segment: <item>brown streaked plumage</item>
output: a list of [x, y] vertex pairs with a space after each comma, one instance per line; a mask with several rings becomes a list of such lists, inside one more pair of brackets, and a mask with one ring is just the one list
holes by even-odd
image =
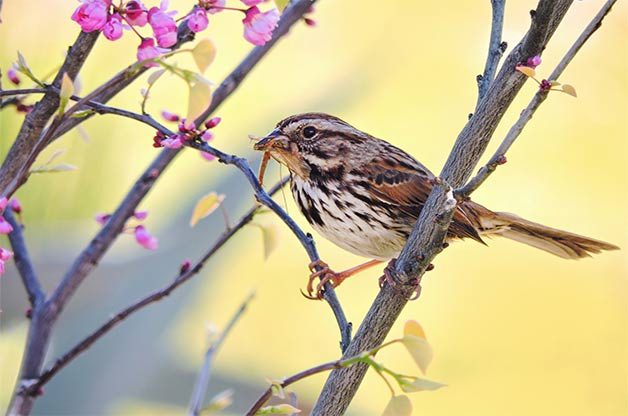
[[[255, 145], [255, 149], [267, 152], [279, 162], [287, 166], [291, 174], [291, 189], [296, 202], [304, 216], [315, 229], [338, 246], [359, 255], [381, 261], [395, 258], [402, 249], [431, 190], [434, 176], [427, 168], [407, 153], [385, 141], [374, 137], [353, 127], [339, 118], [322, 113], [306, 113], [288, 117], [277, 124], [275, 130]], [[485, 236], [502, 236], [546, 251], [565, 259], [578, 259], [603, 250], [614, 250], [619, 248], [608, 243], [538, 224], [508, 213], [494, 212], [473, 201], [458, 203], [448, 234], [448, 240], [469, 238], [482, 243]], [[312, 296], [312, 278], [324, 275], [336, 285], [361, 268], [338, 274], [326, 269], [312, 275], [308, 289]], [[319, 284], [317, 296], [321, 297]], [[370, 260], [368, 266], [376, 263]]]

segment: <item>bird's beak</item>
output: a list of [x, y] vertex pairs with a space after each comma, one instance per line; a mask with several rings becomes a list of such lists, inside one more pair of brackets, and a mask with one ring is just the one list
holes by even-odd
[[284, 142], [283, 137], [278, 129], [275, 129], [265, 137], [260, 140], [254, 145], [254, 149], [260, 151], [267, 151], [276, 146]]

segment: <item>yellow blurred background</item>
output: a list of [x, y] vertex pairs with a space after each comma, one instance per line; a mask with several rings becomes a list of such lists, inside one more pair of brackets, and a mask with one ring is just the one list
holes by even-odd
[[[626, 415], [628, 411], [628, 324], [626, 251], [611, 252], [580, 261], [567, 261], [510, 241], [493, 240], [488, 248], [472, 242], [457, 243], [436, 259], [435, 269], [424, 278], [422, 298], [409, 304], [390, 336], [400, 335], [404, 320], [415, 319], [422, 324], [436, 353], [427, 378], [448, 384], [448, 388], [411, 395], [416, 415]], [[476, 101], [475, 77], [483, 67], [490, 24], [490, 1], [426, 2], [322, 1], [315, 8], [316, 29], [299, 24], [263, 61], [217, 113], [224, 121], [216, 130], [216, 147], [247, 156], [258, 165], [246, 135], [266, 133], [282, 117], [304, 111], [324, 111], [338, 115], [356, 126], [403, 148], [437, 173]], [[209, 262], [198, 277], [168, 298], [134, 316], [66, 368], [46, 388], [33, 413], [98, 415], [175, 414], [184, 413], [205, 348], [208, 323], [222, 327], [252, 288], [258, 294], [217, 357], [209, 395], [233, 387], [235, 404], [223, 414], [241, 414], [267, 385], [264, 377], [279, 378], [339, 356], [337, 327], [327, 304], [305, 300], [299, 293], [307, 278], [307, 257], [290, 232], [271, 214], [255, 220], [278, 230], [279, 246], [264, 262], [260, 229], [248, 226]], [[514, 212], [528, 219], [628, 247], [628, 50], [628, 4], [619, 2], [596, 35], [587, 43], [560, 80], [576, 87], [579, 98], [552, 93], [508, 155], [508, 161], [473, 197], [494, 210]], [[198, 259], [223, 229], [222, 219], [216, 214], [192, 229], [187, 225], [195, 200], [212, 190], [227, 194], [225, 205], [234, 219], [254, 202], [248, 187], [236, 169], [203, 161], [194, 151], [186, 150], [140, 207], [151, 211], [146, 226], [160, 238], [160, 249], [151, 253], [137, 247], [130, 236], [122, 236], [78, 292], [59, 321], [49, 360], [59, 355], [119, 309], [173, 279], [183, 258]], [[97, 229], [93, 214], [112, 210], [157, 151], [151, 147], [152, 130], [126, 120], [102, 115], [83, 124], [88, 141], [75, 131], [55, 143], [42, 157], [64, 148], [62, 161], [80, 167], [74, 172], [34, 176], [17, 194], [25, 208], [26, 236], [45, 287], [50, 289]], [[80, 30], [69, 18], [77, 2], [58, 1], [4, 2], [0, 27], [0, 66], [5, 72], [21, 50], [36, 75], [52, 71]], [[23, 313], [28, 305], [13, 264], [1, 281], [0, 408], [7, 407], [28, 325]], [[241, 37], [240, 16], [225, 13], [214, 16], [206, 33], [217, 43], [218, 57], [206, 75], [217, 84], [251, 48]], [[132, 61], [138, 41], [128, 32], [118, 43], [100, 39], [79, 77], [85, 94]], [[598, 0], [575, 3], [548, 47], [537, 73], [547, 75], [603, 2]], [[356, 328], [377, 293], [378, 268], [342, 284], [337, 293]], [[379, 415], [391, 396], [382, 381], [370, 371], [347, 414]], [[185, 113], [186, 85], [172, 76], [156, 86], [148, 110], [156, 115], [162, 109]], [[535, 1], [508, 2], [503, 38], [512, 46], [524, 35]], [[0, 159], [5, 157], [23, 117], [10, 108], [0, 112]], [[316, 241], [322, 258], [338, 271], [362, 261], [319, 237]], [[395, 346], [378, 354], [378, 359], [402, 373], [418, 373], [404, 348]], [[529, 81], [503, 121], [488, 152], [494, 148], [536, 89]], [[326, 377], [319, 375], [294, 386], [303, 408], [309, 409]], [[138, 111], [143, 78], [114, 100], [111, 104]], [[287, 209], [307, 231], [311, 230], [286, 192]], [[174, 8], [185, 12], [192, 2], [174, 1]], [[269, 184], [280, 176], [275, 165], [266, 177]], [[175, 59], [183, 66], [194, 68], [190, 56]]]

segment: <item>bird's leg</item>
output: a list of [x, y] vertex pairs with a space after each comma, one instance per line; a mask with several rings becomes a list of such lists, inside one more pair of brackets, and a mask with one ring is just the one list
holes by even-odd
[[[381, 289], [385, 283], [394, 288], [399, 289], [401, 284], [395, 279], [393, 274], [395, 266], [396, 260], [397, 259], [393, 258], [384, 269], [383, 274], [378, 281]], [[420, 295], [421, 291], [420, 278], [418, 279], [414, 278], [406, 284], [414, 286], [414, 291], [409, 299], [409, 300], [413, 300], [417, 299]], [[434, 269], [434, 265], [430, 263], [427, 267], [425, 271], [430, 271]]]
[[[343, 281], [349, 277], [380, 263], [380, 260], [372, 260], [338, 273], [332, 271], [326, 263], [320, 260], [310, 263], [309, 268], [312, 272], [309, 278], [306, 289], [308, 294], [304, 294], [305, 298], [321, 300], [322, 299], [324, 286], [327, 282], [331, 282], [332, 287], [337, 287]], [[320, 281], [315, 290], [313, 286], [316, 278], [320, 278]], [[322, 270], [316, 271], [315, 267], [319, 266]]]

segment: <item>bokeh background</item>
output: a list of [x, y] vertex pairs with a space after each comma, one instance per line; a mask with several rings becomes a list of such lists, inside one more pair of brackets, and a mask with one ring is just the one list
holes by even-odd
[[[427, 377], [449, 385], [438, 391], [411, 395], [416, 414], [519, 415], [625, 415], [628, 411], [628, 346], [627, 265], [625, 251], [611, 252], [580, 261], [566, 261], [510, 241], [494, 240], [488, 248], [472, 242], [456, 243], [436, 260], [436, 267], [424, 280], [421, 299], [409, 304], [390, 337], [399, 335], [407, 318], [421, 322], [436, 353]], [[476, 100], [475, 76], [483, 67], [490, 24], [490, 1], [430, 2], [321, 1], [315, 12], [318, 28], [297, 25], [217, 112], [223, 119], [214, 144], [223, 150], [244, 155], [257, 165], [247, 134], [264, 134], [283, 116], [310, 110], [330, 112], [409, 151], [433, 170], [438, 172]], [[299, 293], [307, 279], [307, 257], [288, 230], [271, 214], [255, 220], [277, 230], [280, 245], [264, 262], [260, 229], [247, 226], [209, 262], [200, 274], [168, 298], [143, 310], [106, 336], [47, 385], [34, 414], [98, 415], [183, 414], [205, 349], [208, 324], [222, 327], [252, 288], [258, 295], [218, 355], [208, 396], [231, 387], [236, 401], [224, 414], [241, 414], [267, 385], [264, 377], [279, 378], [339, 356], [337, 328], [327, 304], [305, 300]], [[560, 80], [575, 85], [579, 98], [552, 93], [511, 151], [508, 162], [477, 192], [475, 199], [490, 207], [628, 247], [628, 97], [628, 4], [620, 2]], [[143, 250], [123, 235], [74, 297], [57, 326], [49, 360], [59, 355], [117, 310], [173, 279], [183, 258], [197, 259], [224, 228], [220, 214], [212, 216], [191, 230], [187, 224], [196, 199], [212, 190], [227, 194], [224, 204], [234, 219], [254, 202], [250, 190], [236, 168], [206, 162], [189, 149], [178, 159], [140, 207], [151, 211], [146, 225], [162, 242], [156, 253]], [[45, 287], [51, 288], [98, 228], [93, 214], [111, 211], [154, 155], [150, 129], [123, 119], [101, 116], [86, 122], [82, 133], [70, 132], [45, 152], [66, 149], [60, 160], [79, 167], [79, 171], [35, 176], [17, 193], [25, 208], [26, 236]], [[20, 49], [37, 75], [53, 70], [80, 29], [69, 18], [77, 2], [56, 0], [27, 2], [5, 1], [0, 26], [0, 68], [7, 70]], [[27, 327], [25, 295], [12, 263], [1, 280], [0, 409], [6, 407], [19, 365]], [[218, 57], [206, 75], [218, 83], [251, 48], [241, 37], [240, 16], [226, 13], [214, 17], [206, 33], [218, 46]], [[91, 90], [133, 60], [137, 40], [128, 33], [119, 42], [100, 40], [80, 75], [83, 93]], [[538, 73], [547, 75], [603, 1], [575, 2], [544, 55]], [[338, 292], [349, 318], [358, 325], [376, 294], [379, 270], [372, 270], [343, 284]], [[390, 396], [383, 382], [370, 371], [350, 409], [350, 415], [380, 415]], [[187, 89], [180, 80], [167, 76], [157, 86], [147, 109], [156, 114], [162, 109], [185, 113]], [[508, 3], [503, 39], [513, 46], [524, 35], [535, 0]], [[0, 112], [0, 157], [5, 157], [23, 118], [11, 108]], [[338, 270], [362, 261], [318, 237], [320, 256]], [[392, 347], [377, 358], [402, 373], [418, 373], [403, 347]], [[536, 89], [530, 81], [496, 132], [491, 151]], [[326, 376], [317, 376], [294, 386], [304, 410], [311, 406]], [[113, 100], [115, 106], [138, 110], [143, 79]], [[277, 198], [306, 230], [310, 230], [288, 193]], [[176, 10], [187, 11], [191, 1], [174, 1]], [[269, 184], [280, 176], [275, 165], [266, 177]], [[194, 68], [191, 57], [179, 56], [180, 65]]]

